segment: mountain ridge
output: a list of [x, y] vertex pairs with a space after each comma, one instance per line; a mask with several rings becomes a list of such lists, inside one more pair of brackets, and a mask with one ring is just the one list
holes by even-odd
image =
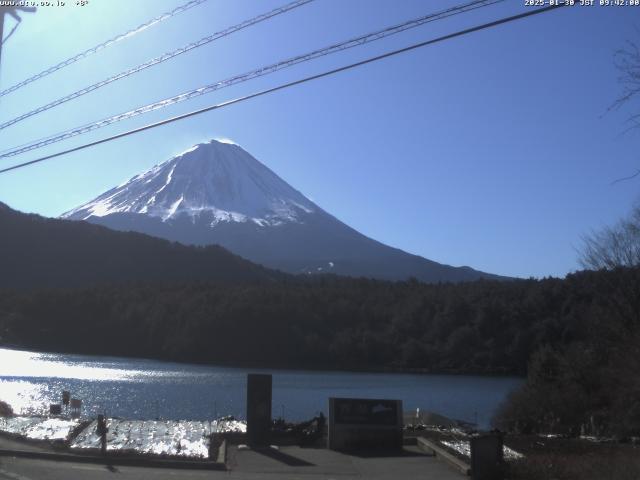
[[254, 264], [215, 245], [204, 247], [187, 246], [135, 232], [120, 232], [90, 223], [46, 218], [38, 215], [19, 212], [0, 202], [0, 229], [3, 233], [0, 237], [0, 288], [22, 289], [90, 287], [107, 284], [158, 283], [174, 283], [198, 281], [220, 283], [248, 283], [276, 281], [285, 275]]
[[385, 245], [358, 232], [318, 206], [239, 146], [211, 140], [191, 147], [180, 154], [151, 168], [88, 202], [62, 215], [65, 219], [84, 220], [121, 231], [136, 231], [188, 245], [204, 245], [217, 244], [253, 262], [290, 273], [332, 273], [357, 277], [361, 276], [389, 280], [405, 280], [412, 277], [427, 282], [470, 281], [480, 279], [507, 279], [500, 276], [478, 271], [466, 266], [458, 267], [443, 264]]

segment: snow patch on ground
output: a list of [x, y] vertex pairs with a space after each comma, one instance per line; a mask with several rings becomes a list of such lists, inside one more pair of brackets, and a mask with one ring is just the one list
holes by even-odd
[[[441, 440], [440, 442], [447, 447], [467, 457], [471, 457], [470, 445], [470, 441], [460, 440], [455, 440], [450, 441], [446, 440]], [[524, 457], [524, 455], [506, 446], [503, 446], [503, 455], [506, 460], [512, 460], [519, 459]]]
[[0, 431], [17, 435], [30, 439], [37, 440], [66, 440], [74, 429], [78, 426], [79, 421], [52, 417], [51, 418], [43, 417], [0, 417]]
[[237, 143], [230, 139], [225, 137], [217, 137], [216, 136], [215, 141], [225, 144], [236, 145], [238, 145]]
[[[193, 458], [209, 458], [209, 434], [220, 432], [246, 432], [246, 423], [234, 420], [202, 421], [142, 420], [131, 420], [109, 419], [107, 423], [107, 451], [130, 451], [142, 454], [165, 455]], [[71, 449], [100, 449], [100, 438], [96, 432], [97, 422], [93, 420], [74, 440], [71, 445]]]
[[[180, 196], [180, 198], [175, 202], [174, 202], [168, 210], [166, 216], [163, 217], [163, 221], [173, 216], [181, 203], [183, 202], [184, 198], [184, 196]], [[147, 207], [146, 206], [142, 208], [146, 211]]]

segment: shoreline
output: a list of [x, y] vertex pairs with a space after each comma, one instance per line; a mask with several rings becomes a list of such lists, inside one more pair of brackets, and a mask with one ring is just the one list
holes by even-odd
[[13, 344], [9, 345], [0, 344], [0, 349], [38, 354], [71, 355], [89, 357], [96, 359], [103, 358], [125, 360], [149, 361], [183, 365], [192, 365], [236, 369], [251, 369], [267, 371], [278, 370], [302, 372], [306, 371], [311, 372], [361, 373], [380, 374], [396, 374], [415, 375], [488, 377], [526, 379], [526, 375], [520, 375], [512, 372], [502, 371], [488, 372], [484, 370], [469, 371], [449, 370], [433, 370], [426, 368], [398, 367], [391, 366], [383, 367], [364, 367], [366, 366], [341, 368], [329, 365], [280, 365], [276, 363], [258, 365], [252, 362], [241, 363], [207, 362], [190, 359], [183, 360], [158, 356], [151, 356], [126, 354], [122, 355], [106, 353], [88, 353], [80, 351], [55, 350], [47, 349], [40, 350], [36, 347], [17, 345]]

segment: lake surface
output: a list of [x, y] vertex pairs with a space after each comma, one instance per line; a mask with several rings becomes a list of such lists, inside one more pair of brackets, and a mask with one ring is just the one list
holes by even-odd
[[523, 378], [497, 377], [397, 374], [233, 368], [174, 363], [140, 359], [42, 353], [4, 349], [0, 348], [0, 399], [9, 403], [17, 414], [47, 413], [49, 403], [60, 403], [62, 390], [70, 390], [72, 396], [83, 400], [83, 415], [92, 416], [104, 410], [111, 416], [133, 419], [154, 419], [210, 420], [226, 414], [245, 418], [246, 373], [273, 373], [273, 416], [283, 415], [288, 420], [307, 420], [321, 411], [327, 414], [327, 399], [332, 396], [342, 397], [402, 399], [405, 412], [419, 408], [423, 411], [433, 411], [449, 417], [488, 426], [493, 415], [508, 393], [523, 383]]

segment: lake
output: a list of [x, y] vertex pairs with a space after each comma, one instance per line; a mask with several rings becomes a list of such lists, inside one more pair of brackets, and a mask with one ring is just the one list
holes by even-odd
[[246, 373], [273, 373], [273, 417], [284, 415], [287, 420], [307, 420], [321, 411], [327, 414], [327, 400], [330, 396], [402, 399], [405, 412], [414, 410], [431, 411], [453, 418], [477, 423], [484, 428], [489, 426], [491, 418], [508, 393], [524, 383], [522, 378], [453, 375], [372, 373], [235, 368], [165, 362], [154, 360], [30, 352], [0, 348], [0, 399], [10, 404], [17, 414], [35, 414], [48, 412], [49, 403], [60, 403], [62, 390], [70, 390], [72, 396], [83, 400], [83, 415], [94, 415], [105, 410], [109, 416], [133, 419], [163, 419], [206, 420], [225, 415], [245, 418]]

